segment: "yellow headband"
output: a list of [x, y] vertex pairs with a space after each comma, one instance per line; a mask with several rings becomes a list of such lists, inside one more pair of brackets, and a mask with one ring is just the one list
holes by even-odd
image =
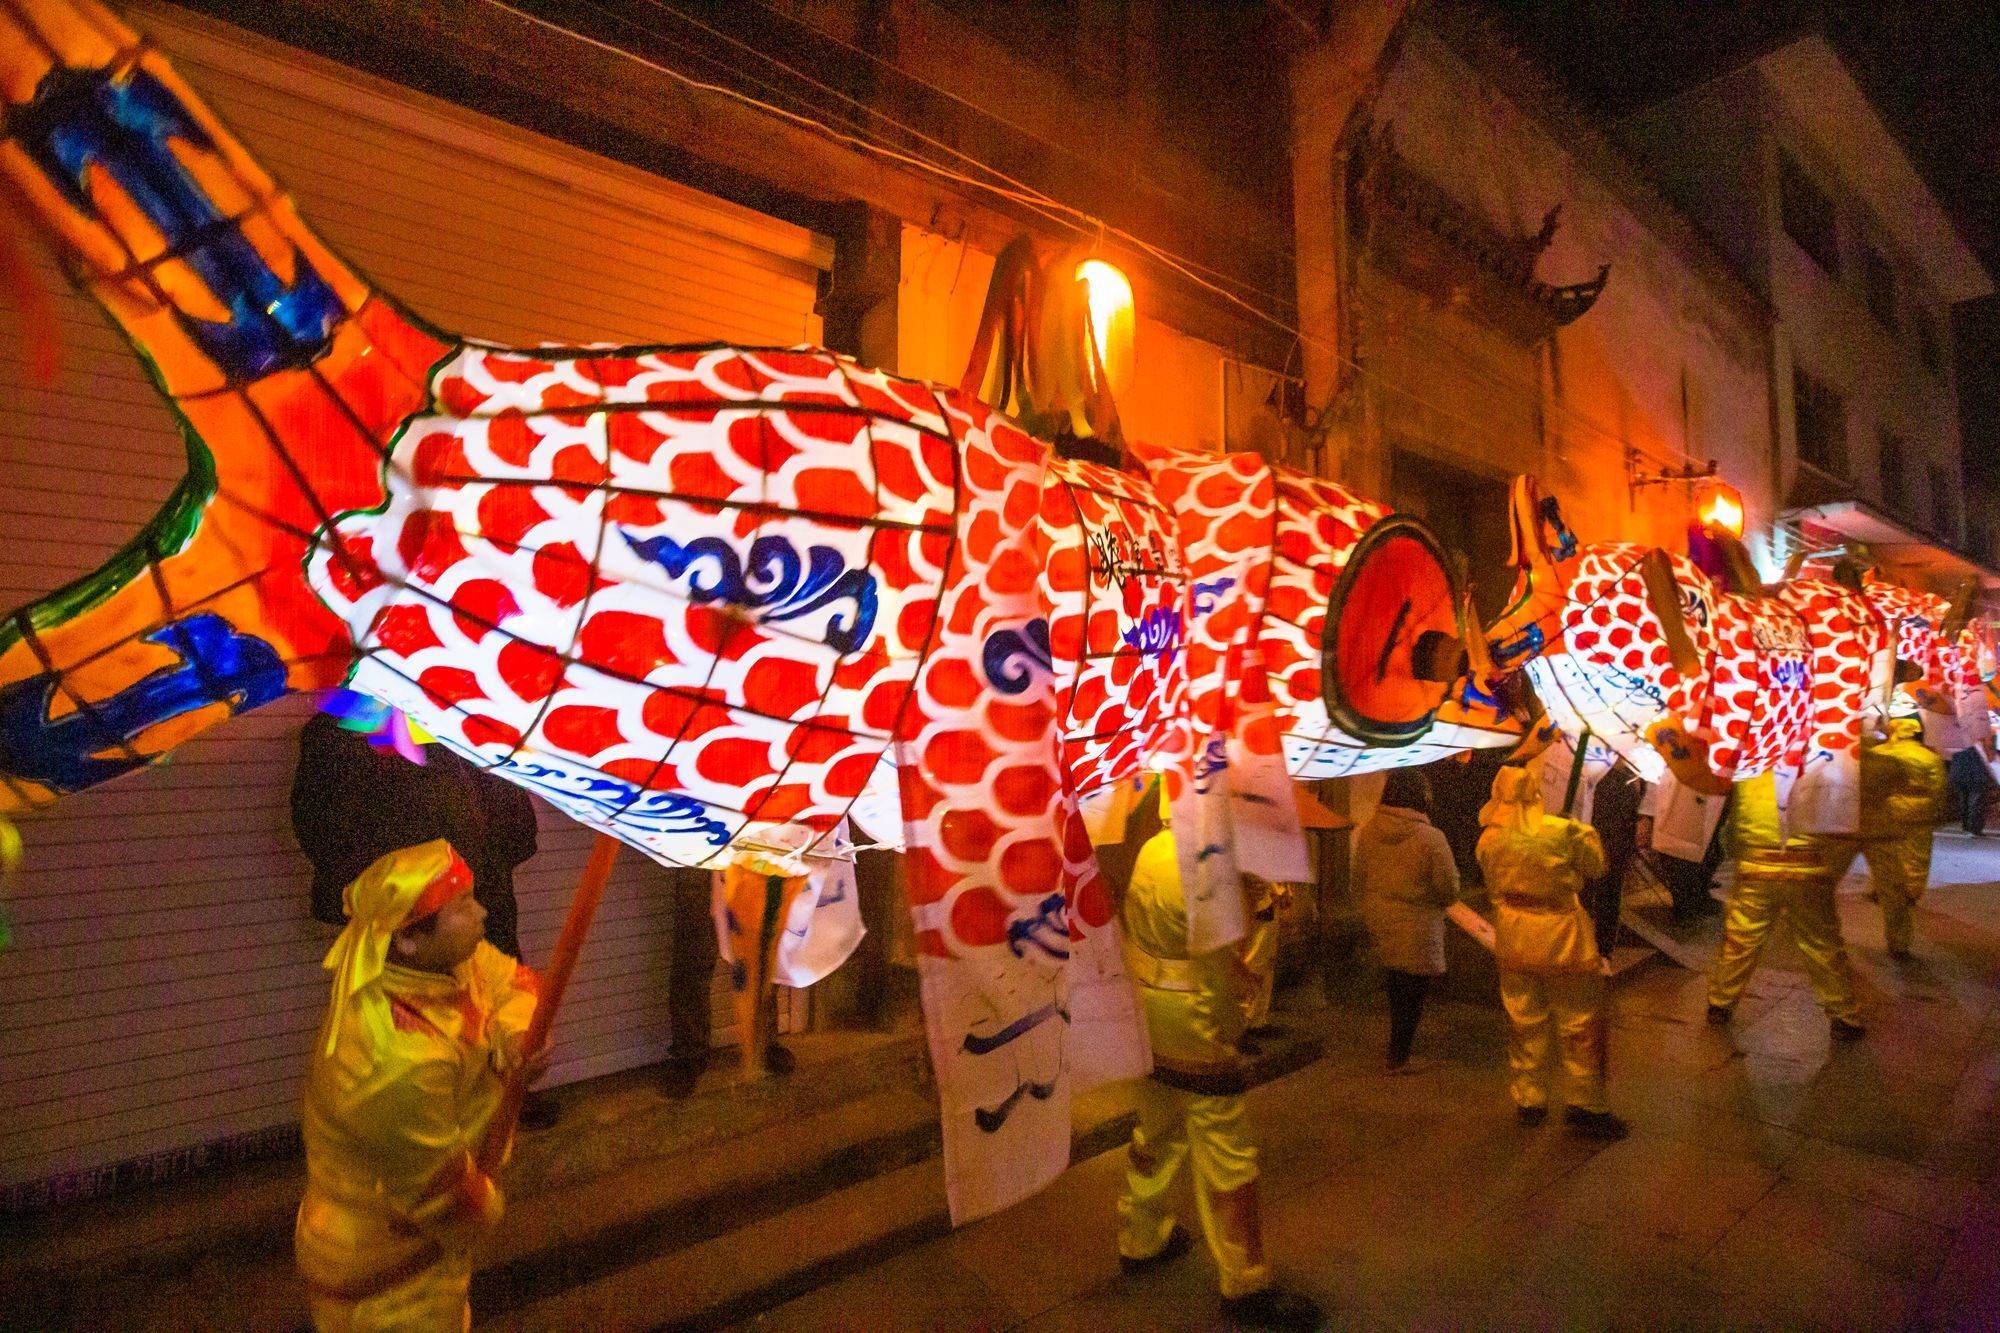
[[395, 931], [408, 922], [427, 891], [443, 880], [450, 890], [430, 910], [471, 886], [462, 860], [447, 840], [438, 839], [385, 854], [347, 886], [343, 898], [349, 921], [326, 955], [322, 967], [333, 975], [331, 998], [323, 1033], [323, 1049], [330, 1055], [336, 1044], [341, 1013], [349, 1002], [361, 1004], [363, 1021], [373, 1038], [386, 1042], [393, 1028], [386, 1000], [375, 985], [386, 966], [390, 941]]

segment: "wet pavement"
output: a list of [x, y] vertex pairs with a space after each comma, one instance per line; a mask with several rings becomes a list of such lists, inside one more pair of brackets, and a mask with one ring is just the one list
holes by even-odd
[[[1282, 1279], [1322, 1300], [1337, 1328], [2000, 1328], [2000, 841], [1940, 835], [1932, 890], [1919, 908], [1917, 957], [1899, 964], [1884, 953], [1879, 913], [1849, 881], [1842, 912], [1866, 1007], [1867, 1039], [1835, 1047], [1787, 941], [1776, 941], [1728, 1029], [1706, 1024], [1704, 978], [1660, 960], [1621, 982], [1615, 994], [1611, 1099], [1635, 1132], [1610, 1147], [1576, 1141], [1556, 1125], [1521, 1129], [1506, 1098], [1500, 1011], [1479, 1005], [1439, 1004], [1426, 1014], [1417, 1054], [1435, 1061], [1425, 1073], [1389, 1078], [1378, 1071], [1386, 1014], [1333, 1009], [1291, 1019], [1326, 1032], [1328, 1058], [1251, 1094], [1264, 1149], [1266, 1245]], [[1139, 1279], [1119, 1274], [1111, 1236], [1123, 1151], [1086, 1160], [1032, 1201], [808, 1293], [739, 1327], [762, 1330], [895, 1329], [1204, 1329], [1218, 1326], [1212, 1270], [1202, 1250]]]

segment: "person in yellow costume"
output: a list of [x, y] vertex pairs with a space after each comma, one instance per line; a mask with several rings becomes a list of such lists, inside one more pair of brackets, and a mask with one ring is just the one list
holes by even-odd
[[385, 854], [346, 887], [348, 924], [325, 958], [333, 979], [331, 1003], [313, 1054], [303, 1105], [308, 1185], [296, 1219], [295, 1248], [314, 1327], [324, 1333], [371, 1330], [453, 1333], [470, 1327], [468, 1297], [474, 1245], [501, 1219], [501, 1191], [474, 1160], [509, 1071], [526, 1062], [530, 1078], [546, 1067], [546, 1052], [526, 1058], [521, 1043], [537, 999], [533, 973], [483, 940], [484, 911], [471, 895], [472, 873], [450, 844], [441, 839]]
[[1829, 1020], [1835, 1040], [1855, 1040], [1864, 1035], [1850, 964], [1841, 933], [1836, 904], [1837, 876], [1830, 871], [1827, 839], [1787, 835], [1783, 829], [1774, 776], [1768, 773], [1736, 783], [1726, 836], [1738, 866], [1725, 913], [1723, 943], [1711, 973], [1708, 998], [1708, 1021], [1720, 1025], [1729, 1021], [1770, 934], [1780, 918], [1787, 920], [1811, 985]]
[[1138, 1272], [1169, 1261], [1189, 1248], [1187, 1233], [1177, 1225], [1170, 1195], [1184, 1165], [1191, 1161], [1196, 1202], [1204, 1236], [1217, 1267], [1224, 1315], [1243, 1327], [1315, 1329], [1323, 1314], [1310, 1298], [1275, 1285], [1263, 1251], [1258, 1193], [1258, 1153], [1248, 1121], [1239, 1045], [1257, 980], [1244, 963], [1243, 945], [1190, 954], [1187, 911], [1173, 833], [1163, 829], [1141, 847], [1123, 903], [1127, 965], [1138, 988], [1154, 1057], [1154, 1073], [1138, 1084], [1138, 1114], [1120, 1207], [1119, 1253], [1126, 1272]]
[[1883, 911], [1886, 950], [1894, 957], [1909, 957], [1913, 934], [1913, 909], [1928, 887], [1935, 827], [1945, 818], [1948, 783], [1947, 762], [1923, 742], [1922, 722], [1911, 717], [1890, 720], [1886, 739], [1876, 744], [1864, 744], [1861, 754], [1862, 780], [1861, 827], [1859, 837], [1826, 839], [1827, 872], [1836, 890], [1858, 854], [1867, 857], [1871, 893]]
[[1503, 766], [1480, 813], [1482, 832], [1475, 853], [1496, 910], [1494, 929], [1501, 999], [1509, 1018], [1510, 1092], [1522, 1123], [1535, 1126], [1546, 1120], [1550, 1087], [1549, 1067], [1558, 1047], [1569, 1086], [1565, 1123], [1575, 1134], [1603, 1140], [1623, 1139], [1628, 1129], [1608, 1108], [1605, 1090], [1607, 1046], [1607, 971], [1599, 954], [1592, 922], [1578, 895], [1585, 883], [1603, 874], [1607, 863], [1598, 834], [1589, 824], [1545, 812], [1537, 770], [1519, 765]]

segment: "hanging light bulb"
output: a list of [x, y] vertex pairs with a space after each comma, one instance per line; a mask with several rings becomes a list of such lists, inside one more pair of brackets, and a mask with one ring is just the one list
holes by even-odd
[[1076, 268], [1076, 278], [1085, 285], [1093, 337], [1108, 388], [1114, 400], [1123, 396], [1134, 376], [1134, 338], [1136, 317], [1133, 292], [1127, 277], [1114, 265], [1098, 259], [1086, 259]]
[[1742, 537], [1745, 515], [1741, 495], [1734, 487], [1716, 480], [1706, 485], [1699, 511], [1700, 522], [1705, 526], [1721, 530], [1735, 537]]

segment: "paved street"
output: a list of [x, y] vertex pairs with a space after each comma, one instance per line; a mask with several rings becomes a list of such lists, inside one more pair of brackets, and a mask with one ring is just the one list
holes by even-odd
[[[1328, 1011], [1329, 1058], [1256, 1091], [1252, 1103], [1265, 1150], [1266, 1242], [1283, 1277], [1327, 1303], [1334, 1328], [1990, 1328], [2000, 1325], [2000, 990], [2000, 844], [1941, 835], [1933, 890], [1920, 909], [1917, 958], [1899, 967], [1882, 952], [1879, 914], [1850, 880], [1842, 908], [1867, 1007], [1868, 1039], [1836, 1050], [1786, 943], [1773, 950], [1728, 1031], [1706, 1026], [1702, 978], [1661, 961], [1622, 983], [1616, 998], [1611, 1099], [1636, 1132], [1610, 1148], [1576, 1143], [1556, 1127], [1519, 1129], [1505, 1096], [1500, 1011], [1468, 1005], [1437, 1006], [1426, 1017], [1418, 1052], [1439, 1061], [1428, 1073], [1391, 1079], [1376, 1072], [1386, 1015]], [[1213, 1273], [1202, 1251], [1138, 1280], [1119, 1275], [1112, 1244], [1113, 1208], [1125, 1154], [1116, 1150], [1079, 1164], [1052, 1188], [1017, 1208], [805, 1295], [743, 1326], [769, 1331], [844, 1329], [1201, 1329], [1215, 1326]]]

